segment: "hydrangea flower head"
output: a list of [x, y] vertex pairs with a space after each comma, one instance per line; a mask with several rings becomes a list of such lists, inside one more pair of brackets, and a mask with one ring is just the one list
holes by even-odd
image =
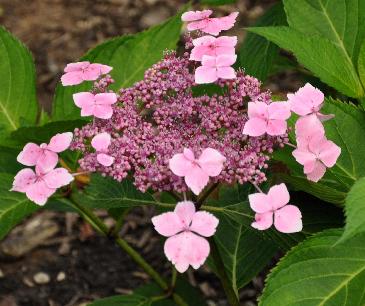
[[261, 230], [265, 230], [269, 228], [274, 224], [275, 228], [279, 231], [285, 233], [294, 233], [302, 230], [302, 216], [300, 210], [295, 206], [288, 204], [290, 196], [285, 184], [273, 185], [267, 194], [263, 193], [255, 193], [249, 195], [249, 202], [252, 209], [256, 212], [255, 217], [255, 222], [252, 223], [252, 227]]
[[206, 260], [210, 251], [210, 247], [208, 241], [204, 238], [213, 236], [220, 221], [210, 213], [203, 211], [196, 212], [194, 203], [189, 201], [185, 201], [177, 203], [174, 212], [167, 212], [152, 218], [152, 222], [157, 232], [162, 235], [169, 238], [165, 241], [164, 251], [166, 256], [175, 266], [180, 273], [185, 272], [190, 265], [197, 270]]

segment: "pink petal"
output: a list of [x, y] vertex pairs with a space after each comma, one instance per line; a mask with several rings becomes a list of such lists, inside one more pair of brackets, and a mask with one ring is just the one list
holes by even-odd
[[269, 196], [270, 203], [273, 209], [276, 210], [282, 207], [288, 203], [290, 199], [290, 196], [287, 188], [285, 184], [281, 183], [282, 184], [272, 186], [269, 191], [268, 194], [268, 198]]
[[192, 166], [191, 161], [186, 158], [184, 154], [180, 153], [179, 154], [175, 154], [169, 161], [169, 167], [170, 169], [175, 175], [180, 176], [184, 176], [190, 171]]
[[66, 86], [77, 85], [83, 82], [82, 73], [78, 71], [74, 71], [76, 72], [68, 72], [61, 76], [61, 82], [63, 86]]
[[29, 168], [25, 168], [25, 169], [20, 170], [16, 175], [13, 182], [13, 186], [11, 190], [11, 191], [26, 192], [29, 186], [33, 185], [35, 182], [37, 177], [33, 170]]
[[91, 116], [94, 115], [95, 109], [96, 108], [95, 104], [92, 104], [84, 106], [81, 110], [81, 116], [83, 117], [87, 116]]
[[111, 156], [107, 154], [103, 153], [99, 153], [98, 155], [97, 153], [97, 161], [102, 165], [107, 167], [111, 166], [114, 162], [114, 157]]
[[198, 61], [202, 61], [202, 59], [204, 55], [215, 56], [216, 50], [206, 46], [197, 46], [192, 49], [190, 55], [190, 60]]
[[295, 125], [295, 129], [297, 144], [299, 146], [307, 146], [311, 139], [315, 136], [323, 136], [325, 135], [325, 131], [323, 126], [319, 119], [318, 119], [316, 115], [310, 115], [308, 116], [302, 117], [298, 119]]
[[226, 55], [230, 56], [231, 57], [235, 55], [235, 51], [234, 47], [216, 47], [215, 50], [215, 56]]
[[263, 214], [261, 213], [266, 213], [272, 210], [272, 206], [270, 202], [270, 198], [266, 194], [262, 193], [253, 193], [255, 194], [251, 194], [248, 196], [249, 202], [251, 209], [257, 213]]
[[98, 105], [111, 105], [117, 102], [117, 95], [114, 93], [100, 93], [95, 95], [95, 103]]
[[336, 116], [333, 114], [328, 114], [328, 115], [317, 112], [317, 114], [316, 114], [318, 118], [321, 122], [324, 122], [334, 118]]
[[181, 201], [183, 202], [178, 202], [174, 210], [174, 213], [180, 218], [182, 225], [186, 228], [188, 228], [190, 225], [196, 210], [195, 207], [194, 203], [190, 201]]
[[312, 86], [311, 84], [307, 83], [304, 87], [300, 88], [295, 94], [288, 94], [288, 100], [291, 106], [292, 111], [296, 113], [301, 116], [302, 116], [317, 112], [319, 110], [324, 99], [324, 94], [318, 89]]
[[193, 231], [202, 236], [207, 237], [213, 236], [216, 231], [219, 221], [215, 216], [208, 212], [204, 211], [199, 211], [194, 214], [190, 228], [191, 231]]
[[198, 160], [198, 163], [205, 173], [212, 177], [218, 176], [221, 172], [223, 169], [223, 165], [226, 160], [226, 158], [218, 151], [214, 149], [210, 148], [205, 148], [207, 149], [204, 149]]
[[199, 194], [204, 188], [208, 183], [209, 179], [209, 178], [208, 174], [203, 171], [200, 167], [196, 165], [192, 165], [190, 171], [186, 173], [185, 178], [185, 182], [188, 187], [192, 190], [194, 194], [199, 195]]
[[190, 265], [195, 269], [199, 268], [205, 261], [209, 254], [210, 250], [209, 244], [207, 240], [190, 232], [184, 232], [182, 233], [171, 237], [167, 239], [165, 243], [164, 250], [166, 257], [174, 264], [176, 269], [181, 273], [185, 272]]
[[287, 122], [283, 120], [278, 120], [272, 119], [268, 121], [266, 133], [272, 136], [276, 136], [285, 134], [287, 130]]
[[214, 67], [215, 69], [216, 65], [216, 57], [214, 56], [204, 55], [202, 58], [202, 66], [209, 67]]
[[232, 12], [227, 16], [219, 18], [218, 17], [218, 22], [219, 20], [221, 30], [227, 30], [231, 29], [234, 25], [236, 21], [236, 17], [237, 18], [239, 13], [237, 12]]
[[326, 167], [321, 162], [317, 161], [316, 162], [312, 172], [308, 173], [307, 174], [307, 179], [314, 182], [318, 182], [324, 175], [326, 171]]
[[98, 151], [102, 151], [107, 150], [111, 142], [111, 137], [109, 133], [105, 132], [103, 132], [93, 137], [91, 144], [94, 149]]
[[73, 137], [73, 134], [70, 132], [65, 132], [67, 133], [57, 134], [51, 138], [49, 145], [47, 145], [47, 149], [57, 153], [62, 152], [69, 148], [70, 145]]
[[331, 141], [327, 140], [326, 142], [322, 144], [320, 148], [320, 152], [318, 158], [323, 162], [326, 167], [333, 167], [336, 163], [337, 160], [341, 153], [341, 148]]
[[200, 37], [193, 40], [192, 42], [195, 47], [200, 46], [209, 46], [213, 44], [214, 44], [217, 39], [213, 36], [207, 35]]
[[201, 20], [190, 22], [187, 26], [187, 30], [190, 31], [200, 30], [204, 29], [207, 25], [208, 24], [208, 20], [207, 19], [203, 19]]
[[268, 212], [264, 213], [261, 213], [263, 214], [257, 213], [255, 215], [255, 222], [252, 223], [251, 226], [259, 230], [265, 230], [269, 228], [270, 228], [273, 223], [273, 212]]
[[218, 78], [225, 79], [235, 79], [236, 77], [236, 73], [234, 69], [235, 68], [229, 67], [218, 67], [217, 70], [217, 74]]
[[58, 157], [57, 153], [50, 151], [46, 149], [43, 149], [43, 152], [40, 157], [37, 161], [37, 165], [36, 166], [41, 169], [42, 173], [43, 173], [47, 172], [51, 170], [57, 165], [58, 161]]
[[95, 103], [95, 98], [93, 94], [89, 92], [81, 92], [73, 94], [73, 98], [75, 105], [79, 107], [79, 108], [83, 108], [87, 106], [93, 106]]
[[[206, 84], [215, 82], [218, 79], [217, 72], [216, 68], [203, 66], [201, 66], [197, 68], [195, 72], [195, 83], [198, 84]], [[204, 55], [203, 58], [205, 57]]]
[[190, 161], [195, 161], [195, 156], [193, 151], [189, 148], [184, 148], [183, 153], [186, 159], [188, 159]]
[[95, 80], [99, 78], [102, 75], [109, 73], [112, 69], [112, 67], [106, 65], [95, 63], [92, 64], [91, 63], [87, 70], [84, 71], [83, 78], [86, 80]]
[[26, 191], [26, 195], [30, 200], [39, 205], [44, 205], [47, 201], [50, 196], [57, 190], [55, 189], [49, 188], [45, 183], [45, 182], [41, 180], [29, 186]]
[[237, 42], [237, 36], [221, 36], [217, 38], [216, 37], [215, 45], [221, 47], [227, 47], [234, 48], [236, 46]]
[[227, 30], [233, 27], [234, 24], [238, 15], [238, 12], [234, 12], [229, 15], [224, 17], [218, 18], [210, 18], [209, 21], [204, 28], [201, 28], [202, 31], [209, 34], [216, 36], [217, 35], [223, 30]]
[[159, 215], [152, 218], [152, 222], [156, 231], [161, 235], [168, 237], [175, 235], [180, 232], [183, 231], [184, 227], [182, 222], [178, 215], [174, 212], [168, 212]]
[[22, 164], [28, 166], [34, 166], [41, 155], [43, 150], [36, 144], [32, 143], [27, 143], [17, 157], [17, 161]]
[[267, 104], [263, 102], [248, 102], [248, 117], [251, 118], [258, 117], [262, 119], [267, 119], [269, 118], [268, 111], [268, 104]]
[[235, 54], [225, 54], [221, 55], [218, 55], [216, 58], [217, 67], [226, 67], [230, 66], [234, 64], [237, 58], [237, 55]]
[[290, 105], [289, 103], [285, 102], [273, 102], [268, 105], [268, 111], [269, 119], [286, 120], [291, 116]]
[[243, 130], [243, 134], [255, 137], [260, 136], [266, 133], [267, 126], [267, 122], [264, 120], [260, 118], [251, 118], [246, 122]]
[[213, 13], [212, 10], [204, 10], [202, 11], [189, 11], [182, 14], [181, 19], [182, 21], [187, 22], [199, 20], [203, 19], [208, 17]]
[[43, 179], [48, 188], [55, 189], [65, 186], [72, 182], [74, 180], [73, 176], [69, 173], [67, 169], [63, 168], [57, 168], [53, 170], [52, 170], [45, 175], [44, 174]]
[[[297, 162], [310, 168], [312, 166], [308, 166], [312, 164], [314, 168], [314, 163], [316, 159], [316, 156], [312, 153], [307, 150], [300, 148], [296, 148], [292, 153], [292, 154], [295, 158]], [[309, 169], [309, 172], [313, 171]]]
[[65, 66], [64, 72], [68, 72], [81, 71], [89, 67], [90, 63], [91, 62], [85, 61], [82, 62], [70, 63]]
[[109, 119], [111, 118], [113, 113], [113, 109], [111, 106], [107, 105], [97, 105], [94, 107], [93, 114], [94, 116], [101, 119]]
[[300, 211], [296, 206], [291, 205], [287, 205], [274, 212], [274, 225], [277, 230], [284, 233], [292, 233], [299, 232], [301, 231], [303, 226], [302, 223], [302, 215]]

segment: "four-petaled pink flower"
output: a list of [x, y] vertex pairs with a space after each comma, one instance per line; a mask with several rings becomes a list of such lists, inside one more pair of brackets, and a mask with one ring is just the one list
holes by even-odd
[[46, 171], [40, 167], [36, 166], [35, 172], [29, 168], [25, 168], [18, 172], [14, 179], [13, 186], [11, 191], [15, 191], [25, 193], [28, 198], [35, 203], [39, 205], [44, 205], [52, 194], [56, 192], [57, 189], [61, 187], [69, 184], [74, 179], [72, 175], [64, 168], [49, 169]]
[[229, 37], [231, 36], [222, 36], [217, 38], [213, 36], [207, 35], [193, 40], [194, 47], [191, 52], [190, 56], [190, 60], [201, 61], [204, 55], [214, 56], [215, 57], [219, 55], [223, 55], [224, 54], [233, 56], [235, 53], [235, 47], [237, 43], [237, 37], [235, 36]]
[[90, 81], [98, 79], [102, 75], [109, 73], [112, 69], [112, 67], [106, 65], [95, 63], [91, 64], [91, 63], [87, 61], [82, 61], [84, 62], [79, 62], [67, 64], [64, 70], [65, 74], [61, 77], [61, 81], [63, 86], [76, 85], [81, 83], [84, 81]]
[[103, 93], [93, 94], [89, 92], [81, 92], [73, 94], [73, 98], [76, 105], [81, 108], [81, 116], [90, 116], [92, 115], [98, 118], [103, 119], [108, 119], [112, 117], [113, 111], [112, 104], [117, 103], [117, 97], [115, 93]]
[[334, 115], [324, 115], [319, 112], [323, 105], [324, 99], [324, 94], [318, 89], [314, 87], [311, 84], [307, 83], [302, 87], [294, 94], [287, 94], [288, 100], [291, 106], [291, 110], [297, 114], [301, 116], [305, 116], [309, 115], [314, 114], [322, 121], [328, 120], [334, 117]]
[[111, 156], [107, 154], [108, 152], [108, 146], [109, 148], [111, 141], [111, 135], [105, 132], [99, 134], [94, 137], [93, 138], [91, 142], [92, 147], [97, 151], [97, 161], [104, 166], [110, 166], [112, 165], [114, 161], [114, 157]]
[[202, 66], [198, 67], [195, 72], [195, 82], [198, 84], [205, 84], [214, 82], [218, 80], [219, 78], [224, 79], [236, 79], [236, 74], [234, 69], [230, 66], [235, 63], [237, 57], [235, 54], [231, 55], [223, 54], [225, 55], [218, 55], [217, 57], [206, 55], [202, 56]]
[[279, 184], [271, 187], [268, 194], [262, 193], [256, 193], [249, 195], [249, 200], [251, 208], [256, 212], [255, 217], [255, 221], [250, 225], [259, 230], [265, 230], [269, 228], [274, 224], [275, 228], [279, 231], [285, 233], [294, 233], [302, 230], [302, 216], [300, 210], [295, 206], [288, 204], [290, 197], [289, 193], [285, 184]]
[[272, 136], [276, 136], [285, 134], [287, 130], [287, 124], [286, 120], [291, 116], [290, 107], [289, 103], [283, 102], [273, 102], [269, 104], [262, 102], [248, 102], [248, 114], [249, 120], [245, 124], [243, 131], [243, 134], [255, 137], [260, 136], [266, 133]]
[[40, 146], [34, 143], [29, 143], [25, 145], [23, 149], [19, 154], [17, 158], [17, 161], [22, 164], [28, 166], [36, 166], [36, 165], [46, 171], [55, 167], [58, 162], [58, 153], [62, 152], [69, 147], [73, 137], [73, 134], [70, 132], [65, 132], [67, 133], [57, 134], [51, 138], [49, 144], [42, 143]]
[[216, 36], [223, 30], [227, 30], [233, 27], [234, 24], [238, 15], [238, 12], [233, 12], [227, 16], [218, 18], [212, 18], [208, 17], [212, 14], [212, 10], [205, 10], [201, 11], [191, 11], [187, 12], [182, 15], [182, 21], [189, 22], [186, 28], [190, 31], [199, 30], [206, 33]]
[[210, 177], [214, 177], [219, 175], [223, 169], [223, 165], [226, 159], [221, 153], [214, 149], [210, 148], [204, 149], [202, 153], [198, 159], [195, 159], [194, 153], [191, 149], [185, 148], [182, 153], [176, 154], [169, 160], [169, 166], [171, 170], [175, 175], [179, 176], [184, 177], [186, 185], [197, 195], [201, 192], [203, 188], [207, 185]]
[[210, 237], [215, 233], [219, 220], [211, 214], [205, 211], [200, 211], [196, 212], [194, 203], [189, 201], [185, 201], [177, 203], [174, 212], [167, 212], [152, 218], [152, 222], [157, 232], [165, 237], [169, 237], [166, 241], [164, 247], [164, 252], [167, 257], [175, 266], [180, 273], [186, 272], [190, 264], [196, 270], [206, 261], [210, 251], [210, 247], [208, 241], [204, 237]]
[[341, 148], [331, 141], [326, 139], [324, 135], [320, 133], [315, 133], [305, 138], [299, 139], [297, 140], [298, 146], [292, 153], [298, 163], [302, 164], [304, 167], [304, 172], [307, 176], [308, 180], [315, 182], [317, 182], [324, 176], [327, 167], [329, 168], [334, 166], [337, 160], [341, 153]]

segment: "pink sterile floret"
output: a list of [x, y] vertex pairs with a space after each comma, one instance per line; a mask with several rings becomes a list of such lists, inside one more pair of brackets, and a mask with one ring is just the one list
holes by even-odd
[[237, 56], [234, 54], [229, 55], [225, 53], [224, 55], [220, 55], [216, 57], [214, 56], [204, 55], [202, 58], [202, 66], [198, 67], [195, 72], [195, 82], [198, 84], [203, 84], [212, 83], [220, 79], [236, 79], [236, 74], [235, 70], [230, 66], [235, 63]]
[[108, 153], [108, 149], [111, 143], [111, 137], [109, 133], [104, 132], [99, 134], [94, 137], [93, 138], [91, 142], [92, 147], [97, 151], [97, 160], [101, 165], [106, 166], [110, 166], [112, 165], [114, 161], [114, 157], [111, 157], [113, 156], [106, 154]]
[[202, 11], [193, 11], [187, 12], [182, 15], [182, 20], [188, 22], [187, 29], [190, 31], [199, 30], [206, 33], [216, 36], [223, 30], [227, 30], [233, 27], [234, 24], [238, 15], [238, 12], [234, 12], [224, 17], [216, 18], [212, 18], [208, 17], [212, 14], [212, 10], [206, 10]]
[[81, 116], [94, 116], [101, 119], [108, 119], [112, 117], [113, 111], [112, 105], [117, 102], [117, 97], [115, 93], [101, 93], [95, 94], [88, 92], [82, 92], [73, 94], [73, 98], [76, 105], [81, 108]]
[[204, 55], [215, 56], [226, 54], [231, 56], [235, 54], [235, 47], [237, 43], [237, 36], [231, 36], [233, 37], [227, 36], [215, 37], [213, 36], [207, 35], [193, 40], [194, 47], [191, 51], [190, 60], [201, 61]]
[[188, 187], [197, 195], [201, 192], [203, 188], [207, 185], [210, 177], [215, 177], [219, 175], [223, 169], [223, 165], [226, 159], [221, 153], [214, 149], [210, 148], [206, 148], [202, 153], [198, 159], [196, 159], [192, 150], [185, 148], [182, 153], [176, 154], [171, 158], [169, 162], [169, 166], [171, 170], [174, 174], [185, 178], [185, 182]]
[[96, 63], [92, 64], [87, 61], [82, 61], [84, 62], [79, 62], [67, 64], [64, 70], [65, 74], [61, 77], [61, 81], [63, 86], [76, 85], [81, 83], [84, 81], [90, 81], [98, 79], [102, 75], [109, 73], [112, 69], [112, 67], [105, 65]]
[[74, 179], [72, 175], [64, 168], [49, 169], [46, 171], [36, 165], [35, 172], [29, 168], [25, 168], [18, 172], [14, 179], [13, 186], [11, 191], [15, 191], [25, 193], [28, 198], [32, 201], [39, 205], [44, 205], [52, 194], [56, 192], [57, 189], [61, 187], [69, 184]]
[[334, 166], [341, 153], [341, 148], [331, 141], [326, 139], [324, 133], [324, 129], [319, 120], [313, 115], [299, 119], [296, 124], [297, 148], [292, 153], [298, 163], [302, 164], [304, 167], [304, 172], [309, 180], [317, 182], [324, 176], [327, 167], [329, 168]]
[[269, 104], [262, 102], [248, 102], [248, 115], [249, 119], [246, 123], [243, 130], [243, 134], [256, 137], [266, 134], [273, 136], [282, 135], [286, 133], [287, 129], [287, 124], [286, 120], [290, 117], [291, 113], [289, 104], [285, 102], [273, 102]]
[[282, 184], [272, 186], [267, 194], [263, 193], [256, 193], [249, 195], [249, 200], [251, 208], [256, 212], [255, 217], [255, 221], [250, 225], [259, 230], [265, 230], [269, 228], [274, 224], [275, 228], [279, 231], [285, 233], [292, 233], [302, 231], [302, 216], [300, 210], [295, 206], [288, 204], [290, 196], [286, 186], [282, 182]]
[[334, 115], [324, 115], [319, 112], [323, 105], [324, 99], [324, 94], [318, 89], [314, 87], [311, 84], [307, 83], [302, 87], [294, 94], [287, 94], [288, 100], [291, 106], [291, 110], [297, 114], [301, 116], [305, 116], [307, 115], [314, 114], [322, 121], [328, 120], [334, 117]]
[[57, 134], [51, 138], [49, 144], [42, 143], [40, 146], [34, 143], [29, 143], [25, 145], [23, 149], [19, 154], [17, 158], [17, 161], [22, 164], [28, 166], [36, 166], [36, 165], [46, 171], [55, 167], [58, 162], [58, 153], [62, 152], [69, 148], [73, 137], [73, 134], [70, 132], [65, 132], [67, 133]]
[[152, 222], [157, 232], [166, 237], [170, 237], [165, 241], [164, 250], [166, 256], [175, 266], [180, 273], [186, 272], [190, 264], [196, 270], [204, 263], [210, 252], [210, 247], [208, 241], [204, 237], [210, 237], [215, 233], [219, 220], [211, 214], [205, 211], [200, 211], [196, 212], [194, 203], [189, 201], [185, 201], [177, 203], [174, 212], [167, 212], [152, 218]]

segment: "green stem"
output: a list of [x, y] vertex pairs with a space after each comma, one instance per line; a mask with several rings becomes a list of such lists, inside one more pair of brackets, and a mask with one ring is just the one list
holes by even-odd
[[174, 266], [172, 266], [172, 270], [171, 283], [171, 287], [172, 289], [175, 288], [176, 284], [177, 276], [177, 271]]
[[114, 228], [111, 228], [110, 233], [109, 235], [114, 236], [114, 237], [119, 235], [119, 233], [124, 223], [124, 219], [128, 211], [128, 209], [125, 209], [121, 214], [117, 220], [116, 221], [116, 225], [115, 223]]
[[[116, 244], [121, 248], [142, 268], [163, 290], [167, 291], [170, 288], [163, 278], [159, 275], [157, 271], [152, 268], [142, 257], [139, 253], [132, 248], [125, 240], [118, 236], [112, 236]], [[109, 232], [109, 229], [102, 220], [93, 213], [93, 211], [75, 201], [71, 197], [71, 202], [84, 218], [99, 232], [105, 236], [108, 236]], [[173, 292], [171, 295], [177, 305], [182, 306], [188, 306], [180, 296]]]

